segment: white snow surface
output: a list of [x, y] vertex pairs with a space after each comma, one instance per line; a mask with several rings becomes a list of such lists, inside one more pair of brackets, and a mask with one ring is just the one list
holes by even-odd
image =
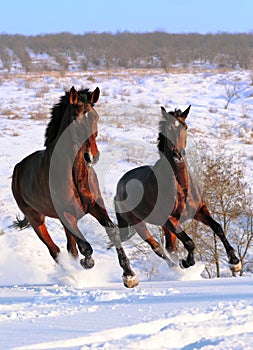
[[[10, 226], [19, 211], [10, 191], [11, 177], [14, 165], [28, 154], [43, 148], [44, 134], [48, 118], [35, 117], [35, 112], [44, 113], [45, 117], [49, 117], [50, 109], [63, 93], [73, 85], [77, 88], [86, 87], [93, 89], [98, 85], [102, 91], [96, 108], [100, 116], [98, 144], [102, 157], [95, 167], [110, 216], [115, 221], [112, 201], [117, 181], [128, 169], [143, 164], [153, 164], [157, 159], [156, 137], [161, 104], [168, 109], [192, 107], [187, 121], [189, 126], [189, 153], [191, 145], [197, 145], [201, 139], [207, 139], [211, 149], [224, 142], [226, 151], [240, 155], [246, 163], [245, 170], [249, 187], [253, 185], [253, 161], [252, 154], [253, 132], [253, 89], [250, 83], [250, 71], [165, 74], [161, 71], [139, 72], [99, 72], [78, 74], [74, 73], [68, 76], [2, 76], [0, 83], [0, 250], [0, 349], [34, 350], [39, 349], [113, 349], [160, 350], [165, 349], [248, 350], [253, 348], [253, 280], [252, 275], [212, 279], [205, 279], [200, 276], [205, 266], [200, 262], [190, 269], [170, 268], [152, 253], [147, 256], [131, 258], [131, 263], [139, 279], [139, 285], [133, 289], [124, 288], [121, 278], [122, 271], [119, 266], [116, 251], [107, 249], [108, 239], [102, 227], [88, 214], [79, 223], [81, 230], [94, 249], [95, 268], [86, 272], [78, 263], [71, 260], [66, 251], [66, 239], [58, 220], [47, 219], [48, 230], [61, 249], [62, 268], [55, 264], [45, 247], [30, 228], [19, 232]], [[237, 83], [238, 95], [225, 111], [224, 80], [229, 84]], [[131, 254], [131, 243], [125, 246], [127, 254]], [[222, 130], [223, 139], [217, 137]], [[151, 267], [155, 267], [155, 274], [150, 271]]]

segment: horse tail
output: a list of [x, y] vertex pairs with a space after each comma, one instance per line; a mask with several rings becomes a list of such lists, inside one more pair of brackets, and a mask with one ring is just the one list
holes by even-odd
[[21, 230], [28, 228], [30, 225], [30, 223], [26, 217], [24, 215], [24, 217], [22, 220], [17, 214], [16, 219], [13, 223], [12, 227], [17, 228]]

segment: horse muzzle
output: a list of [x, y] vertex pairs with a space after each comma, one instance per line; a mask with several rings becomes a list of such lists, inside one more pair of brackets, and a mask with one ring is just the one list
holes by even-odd
[[99, 150], [93, 159], [93, 163], [96, 164], [98, 161], [100, 157], [100, 153]]
[[174, 149], [172, 152], [173, 158], [176, 163], [182, 162], [184, 161], [184, 157], [185, 153], [184, 151], [180, 152], [178, 150]]
[[88, 166], [92, 166], [92, 165], [97, 163], [99, 159], [100, 154], [98, 151], [95, 157], [94, 158], [91, 152], [87, 152], [85, 153], [84, 154], [84, 159]]

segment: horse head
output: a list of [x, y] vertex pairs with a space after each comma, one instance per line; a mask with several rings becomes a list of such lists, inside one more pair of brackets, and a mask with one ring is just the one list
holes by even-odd
[[97, 128], [97, 124], [99, 117], [97, 113], [93, 107], [99, 98], [100, 91], [98, 87], [92, 92], [86, 90], [82, 90], [78, 92], [72, 87], [69, 93], [69, 99], [71, 111], [70, 116], [71, 114], [72, 122], [74, 125], [72, 129], [72, 134], [73, 140], [75, 140], [80, 147], [84, 156], [85, 160], [88, 166], [97, 162], [99, 158], [99, 153], [96, 142], [96, 138], [98, 133]]
[[[45, 135], [45, 142], [44, 144], [51, 153], [61, 138], [67, 147], [74, 147], [83, 152], [87, 166], [97, 162], [99, 158], [99, 152], [96, 144], [98, 115], [93, 106], [98, 101], [100, 92], [98, 87], [92, 92], [88, 89], [81, 90], [77, 91], [73, 86], [69, 91], [65, 92], [65, 95], [61, 97], [59, 103], [52, 108], [51, 119], [47, 127]], [[70, 136], [66, 136], [66, 130], [70, 131]]]
[[161, 107], [162, 114], [163, 118], [159, 123], [158, 149], [167, 159], [172, 159], [176, 162], [180, 162], [184, 160], [185, 151], [186, 145], [187, 131], [186, 133], [187, 128], [186, 119], [188, 115], [191, 105], [183, 113], [178, 108], [178, 110], [167, 112], [165, 108]]

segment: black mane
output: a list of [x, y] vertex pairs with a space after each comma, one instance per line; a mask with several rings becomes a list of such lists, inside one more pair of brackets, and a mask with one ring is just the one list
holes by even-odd
[[[59, 103], [55, 104], [52, 109], [51, 112], [51, 118], [46, 129], [44, 146], [46, 147], [57, 137], [58, 133], [62, 120], [62, 118], [69, 104], [69, 98], [70, 94], [68, 90], [63, 97], [61, 95]], [[91, 101], [91, 91], [88, 89], [83, 89], [78, 91], [78, 95], [80, 100], [85, 101]]]
[[[158, 151], [164, 153], [165, 147], [167, 144], [166, 139], [167, 141], [167, 137], [164, 135], [167, 135], [168, 124], [170, 121], [168, 117], [167, 119], [165, 115], [163, 115], [162, 118], [162, 120], [160, 120], [159, 125], [158, 144]], [[182, 113], [183, 112], [179, 109], [175, 109], [175, 111], [171, 111], [166, 115], [170, 115], [175, 117], [175, 118], [179, 117]]]

